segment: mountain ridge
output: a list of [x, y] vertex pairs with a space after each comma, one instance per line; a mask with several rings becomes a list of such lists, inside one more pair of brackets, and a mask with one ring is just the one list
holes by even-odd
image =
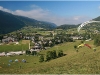
[[15, 31], [22, 28], [22, 27], [27, 26], [39, 27], [47, 29], [53, 29], [57, 27], [57, 25], [53, 23], [51, 23], [40, 21], [30, 18], [22, 16], [14, 15], [10, 13], [6, 12], [0, 10], [0, 34], [5, 34], [10, 32]]

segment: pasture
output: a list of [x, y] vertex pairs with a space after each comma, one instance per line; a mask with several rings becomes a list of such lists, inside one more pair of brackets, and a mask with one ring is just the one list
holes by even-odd
[[22, 44], [18, 45], [0, 45], [0, 52], [4, 52], [15, 51], [19, 51], [28, 50], [29, 49], [29, 45], [27, 44]]
[[[75, 52], [74, 45], [79, 45], [80, 43], [80, 41], [75, 41], [77, 42], [69, 42], [57, 45], [53, 47], [46, 50], [41, 51], [40, 54], [43, 54], [45, 57], [46, 52], [49, 50], [54, 50], [58, 51], [56, 50], [63, 50], [64, 54], [66, 54], [65, 56], [51, 60], [48, 62], [44, 62], [40, 63], [39, 61], [39, 57], [38, 56], [34, 56], [30, 55], [31, 56], [23, 55], [19, 56], [5, 57], [0, 57], [0, 74], [6, 74], [4, 73], [9, 74], [99, 74], [100, 72], [100, 47], [96, 47], [97, 50], [94, 53], [93, 49], [95, 46], [93, 45], [93, 41], [86, 41], [85, 43], [89, 44], [92, 48], [92, 49], [89, 48], [85, 46], [81, 48], [77, 49], [80, 51], [76, 52], [76, 50]], [[14, 62], [15, 59], [20, 59], [18, 60], [26, 59], [27, 62], [26, 63], [20, 62]], [[12, 58], [13, 62], [9, 62], [9, 60], [11, 60]], [[10, 66], [8, 65], [9, 63], [10, 65]]]
[[8, 44], [0, 45], [0, 52], [4, 52], [15, 51], [19, 51], [28, 50], [29, 49], [29, 45], [30, 41], [28, 40], [23, 40], [18, 43], [20, 44]]

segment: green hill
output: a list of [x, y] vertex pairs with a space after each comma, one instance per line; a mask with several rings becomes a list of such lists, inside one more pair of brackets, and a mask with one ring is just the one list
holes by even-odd
[[[92, 22], [94, 23], [90, 23], [86, 25], [83, 27], [82, 26], [81, 32], [82, 30], [87, 32], [94, 33], [96, 30], [96, 32], [100, 32], [100, 22]], [[92, 19], [92, 20], [96, 21], [100, 21], [100, 15], [99, 17]]]
[[[85, 43], [90, 45], [92, 48], [92, 49], [89, 48], [85, 46], [78, 49], [79, 51], [77, 52], [75, 51], [74, 46], [77, 45], [77, 47], [80, 43], [80, 41], [75, 41], [77, 42], [69, 42], [57, 45], [47, 50], [44, 50], [39, 53], [45, 55], [48, 50], [54, 50], [58, 51], [59, 50], [63, 50], [64, 54], [66, 54], [65, 56], [51, 60], [48, 62], [44, 62], [40, 63], [39, 61], [39, 57], [37, 56], [29, 56], [23, 55], [19, 56], [7, 57], [1, 57], [0, 60], [0, 74], [16, 74], [14, 73], [19, 74], [99, 74], [100, 72], [100, 47], [96, 47], [97, 51], [96, 49], [95, 53], [93, 49], [95, 46], [93, 45], [93, 41], [86, 41]], [[18, 62], [16, 63], [13, 61], [16, 59], [20, 59], [18, 60], [26, 59], [27, 63]], [[12, 58], [13, 62], [9, 62], [9, 60], [11, 60]], [[9, 63], [10, 65], [10, 66], [8, 65]], [[20, 67], [21, 65], [21, 69]]]

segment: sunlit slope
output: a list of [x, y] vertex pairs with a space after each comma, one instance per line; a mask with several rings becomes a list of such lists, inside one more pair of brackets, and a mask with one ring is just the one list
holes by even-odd
[[[22, 73], [26, 74], [24, 73], [35, 74], [61, 74], [59, 73], [64, 74], [93, 74], [98, 73], [99, 75], [100, 71], [100, 47], [96, 47], [93, 45], [93, 41], [88, 41], [84, 43], [91, 45], [89, 46], [93, 47], [91, 49], [86, 46], [83, 47], [78, 49], [80, 51], [76, 52], [75, 48], [74, 50], [74, 45], [77, 45], [77, 47], [80, 43], [80, 41], [78, 41], [74, 42], [66, 43], [55, 46], [54, 47], [49, 49], [50, 50], [60, 50], [60, 49], [64, 51], [65, 56], [51, 60], [48, 62], [39, 63], [38, 56], [28, 56], [24, 55], [20, 56], [8, 57], [1, 57], [0, 60], [0, 66], [3, 68], [0, 68], [0, 73]], [[11, 67], [7, 66], [9, 59], [17, 59], [15, 58], [20, 59], [21, 59], [25, 58], [27, 61], [27, 63], [10, 63], [13, 65], [9, 66]], [[42, 52], [40, 53], [45, 55], [48, 50], [43, 50], [45, 51], [40, 51]], [[95, 53], [93, 49], [95, 47], [96, 49]], [[20, 64], [22, 68], [22, 69], [19, 68]], [[5, 65], [3, 64], [1, 63], [5, 63]]]

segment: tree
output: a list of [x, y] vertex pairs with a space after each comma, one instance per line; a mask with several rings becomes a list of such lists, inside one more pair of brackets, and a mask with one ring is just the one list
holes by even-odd
[[51, 52], [49, 51], [47, 51], [46, 56], [46, 61], [52, 60], [51, 59]]
[[57, 55], [55, 50], [52, 51], [53, 55], [53, 59], [57, 58]]
[[59, 50], [58, 53], [58, 57], [62, 57], [64, 55], [62, 50]]
[[44, 61], [44, 57], [45, 56], [41, 55], [39, 57], [39, 62], [43, 62]]
[[32, 53], [28, 50], [26, 50], [26, 54], [30, 55]]
[[55, 50], [51, 51], [47, 51], [46, 56], [46, 61], [50, 61], [49, 60], [57, 58], [57, 55]]

